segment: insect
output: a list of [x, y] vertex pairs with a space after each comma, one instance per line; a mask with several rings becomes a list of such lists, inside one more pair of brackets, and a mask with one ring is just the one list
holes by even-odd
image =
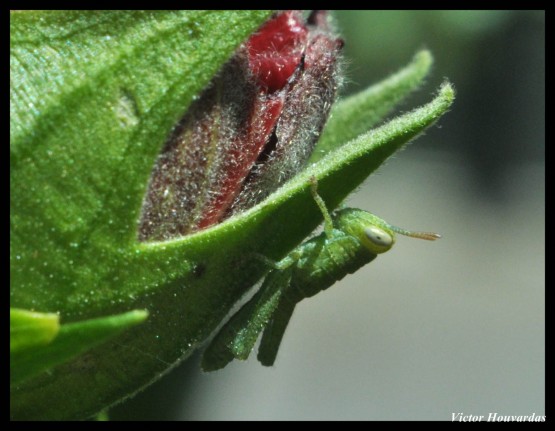
[[273, 365], [285, 330], [297, 303], [330, 287], [337, 281], [375, 259], [377, 255], [388, 251], [394, 244], [396, 234], [429, 240], [439, 239], [440, 235], [429, 232], [412, 232], [391, 225], [371, 213], [359, 209], [345, 208], [330, 215], [323, 200], [318, 194], [316, 180], [312, 178], [311, 189], [312, 195], [324, 218], [324, 231], [298, 246], [279, 262], [274, 263], [261, 256], [273, 269], [267, 275], [260, 289], [223, 327], [205, 351], [202, 362], [203, 371], [211, 371], [221, 368], [234, 359], [246, 360], [253, 348], [259, 335], [263, 331], [257, 359], [265, 366]]

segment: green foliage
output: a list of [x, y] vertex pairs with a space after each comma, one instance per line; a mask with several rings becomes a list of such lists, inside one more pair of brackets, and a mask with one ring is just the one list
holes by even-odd
[[[269, 16], [269, 12], [121, 11], [12, 12], [10, 22], [10, 221], [11, 307], [59, 314], [63, 323], [57, 337], [48, 343], [47, 325], [55, 326], [46, 316], [27, 332], [36, 332], [30, 348], [42, 338], [55, 358], [44, 366], [50, 371], [11, 385], [11, 416], [15, 419], [54, 419], [87, 418], [144, 387], [194, 351], [209, 336], [235, 302], [268, 270], [250, 256], [257, 252], [277, 261], [303, 240], [322, 220], [310, 196], [309, 177], [317, 177], [320, 193], [332, 210], [388, 157], [438, 119], [451, 106], [453, 89], [446, 83], [431, 103], [354, 139], [340, 131], [337, 122], [326, 128], [327, 144], [338, 148], [311, 166], [255, 208], [210, 229], [175, 240], [149, 244], [137, 242], [137, 222], [152, 166], [168, 135], [189, 104], [239, 44]], [[386, 94], [393, 86], [383, 86], [370, 104], [364, 96], [362, 104], [376, 107], [380, 100], [397, 101], [419, 83], [428, 66], [424, 64], [418, 78], [407, 71], [414, 84], [397, 85], [394, 96]], [[335, 115], [346, 123], [353, 116], [339, 107]], [[146, 313], [132, 310], [148, 310], [149, 318], [131, 330], [124, 329], [144, 320]], [[384, 112], [374, 108], [373, 125]]]
[[395, 106], [405, 98], [407, 94], [421, 86], [432, 64], [433, 60], [430, 51], [422, 51], [415, 55], [413, 62], [395, 74], [361, 92], [346, 98], [334, 105], [328, 122], [309, 161], [313, 163], [319, 160], [331, 150], [357, 137], [374, 126], [393, 110]]
[[[123, 314], [71, 323], [59, 326], [57, 315], [27, 312], [23, 310], [16, 310], [12, 309], [10, 315], [10, 384], [19, 383], [59, 364], [67, 362], [94, 347], [119, 334], [123, 331], [145, 320], [148, 314], [144, 311], [133, 311]], [[17, 347], [12, 346], [17, 339]]]
[[16, 354], [27, 349], [48, 344], [55, 338], [59, 330], [59, 318], [57, 314], [51, 313], [40, 313], [17, 309], [10, 309], [10, 354]]

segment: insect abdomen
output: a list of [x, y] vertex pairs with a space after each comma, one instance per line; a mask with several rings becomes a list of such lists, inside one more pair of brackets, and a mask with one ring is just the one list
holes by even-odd
[[373, 260], [377, 256], [361, 244], [358, 240], [339, 231], [334, 231], [334, 238], [330, 240], [323, 233], [303, 245], [303, 254], [297, 263], [294, 270], [290, 288], [292, 297], [299, 301], [304, 298], [313, 296], [319, 292], [328, 288], [348, 274], [352, 273]]

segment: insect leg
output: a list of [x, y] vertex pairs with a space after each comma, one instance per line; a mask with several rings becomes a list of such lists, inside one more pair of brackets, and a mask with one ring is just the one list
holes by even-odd
[[317, 181], [315, 177], [311, 177], [311, 192], [315, 201], [319, 208], [322, 213], [324, 220], [324, 232], [328, 238], [332, 237], [333, 225], [332, 218], [328, 210], [324, 201], [317, 191]]
[[257, 359], [265, 366], [271, 366], [274, 364], [277, 354], [280, 345], [286, 328], [295, 308], [296, 304], [285, 297], [283, 297], [271, 319], [264, 330], [258, 352]]
[[284, 258], [278, 262], [276, 262], [259, 253], [253, 253], [253, 257], [261, 261], [266, 265], [273, 269], [278, 270], [284, 270], [288, 268], [298, 260], [302, 255], [302, 251], [297, 248], [291, 252]]
[[292, 269], [287, 269], [282, 271], [274, 270], [269, 273], [259, 291], [226, 323], [207, 348], [204, 354], [201, 365], [204, 371], [211, 371], [222, 368], [235, 358], [243, 360], [247, 359], [254, 346], [259, 335], [271, 318], [277, 307], [284, 291], [291, 279]]

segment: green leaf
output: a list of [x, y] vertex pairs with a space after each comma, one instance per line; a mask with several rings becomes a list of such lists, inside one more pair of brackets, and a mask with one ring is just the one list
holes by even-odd
[[[142, 255], [136, 240], [137, 220], [152, 167], [161, 147], [195, 95], [199, 93], [241, 42], [269, 16], [269, 11], [35, 11], [11, 13], [10, 20], [10, 300], [12, 307], [57, 311], [68, 322], [117, 313], [136, 308], [160, 309], [147, 297], [184, 278], [192, 271], [191, 263], [177, 256], [167, 262], [168, 255]], [[108, 377], [104, 370], [133, 368], [133, 353], [128, 359], [111, 347], [108, 354], [98, 359], [99, 372], [94, 366], [85, 372], [70, 364], [40, 376], [50, 382], [36, 386], [35, 379], [12, 387], [11, 409], [14, 418], [85, 417], [137, 390], [169, 365], [162, 360], [154, 360], [158, 366], [151, 367], [152, 358], [138, 362], [135, 372], [120, 380]], [[163, 352], [175, 361], [187, 348], [187, 338], [176, 340], [162, 338], [168, 344]], [[166, 332], [170, 329], [162, 319], [154, 320]]]
[[[55, 325], [56, 332], [47, 342], [28, 344], [23, 348], [11, 349], [10, 358], [10, 383], [15, 384], [78, 356], [105, 341], [118, 335], [123, 331], [144, 321], [149, 314], [145, 311], [137, 310], [122, 314], [61, 325], [58, 332], [58, 319], [56, 314]], [[10, 313], [10, 337], [15, 330], [19, 333], [21, 328], [25, 331], [29, 325], [22, 322], [21, 316], [25, 315], [25, 319], [28, 323], [30, 319], [52, 320], [51, 315], [39, 313], [33, 313], [22, 310], [16, 310], [15, 320]], [[39, 317], [38, 314], [48, 317]]]
[[252, 256], [257, 252], [277, 261], [308, 236], [322, 219], [309, 192], [310, 175], [319, 179], [319, 190], [330, 209], [336, 206], [389, 156], [429, 126], [447, 110], [453, 99], [452, 87], [445, 85], [434, 101], [344, 145], [304, 171], [261, 204], [208, 230], [167, 242], [138, 243], [137, 225], [145, 191], [158, 153], [194, 96], [202, 89], [239, 44], [269, 16], [269, 12], [237, 11], [213, 12], [190, 11], [18, 12], [11, 15], [10, 98], [10, 221], [11, 307], [58, 312], [68, 324], [137, 309], [149, 310], [149, 318], [144, 323], [96, 347], [90, 354], [78, 356], [10, 388], [12, 419], [60, 419], [87, 418], [141, 389], [190, 355], [219, 324], [233, 305], [268, 269]]
[[10, 309], [10, 354], [19, 352], [29, 348], [46, 345], [54, 339], [59, 330], [59, 315], [52, 313], [42, 313], [18, 309]]
[[330, 117], [308, 163], [315, 163], [331, 151], [368, 130], [384, 118], [399, 103], [411, 92], [421, 86], [432, 65], [433, 59], [430, 51], [424, 50], [415, 55], [412, 62], [400, 71], [363, 91], [339, 101], [332, 109]]
[[[239, 44], [268, 16], [268, 12], [146, 11], [38, 11], [11, 13], [10, 27], [10, 195], [12, 306], [60, 311], [65, 317], [88, 315], [104, 314], [105, 302], [127, 297], [113, 269], [125, 266], [136, 241], [136, 223], [152, 167], [161, 147], [195, 95], [202, 89]], [[224, 29], [226, 37], [215, 37]]]

